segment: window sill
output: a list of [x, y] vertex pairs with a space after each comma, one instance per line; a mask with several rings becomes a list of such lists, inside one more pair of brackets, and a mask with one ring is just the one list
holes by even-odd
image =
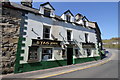
[[32, 59], [34, 60], [29, 60], [26, 62], [30, 63], [37, 62], [40, 60], [36, 59]]
[[43, 40], [53, 40], [50, 38], [43, 38]]
[[66, 57], [66, 55], [62, 55], [62, 57]]
[[47, 60], [40, 60], [43, 61], [54, 61], [56, 59], [49, 59]]
[[75, 57], [79, 57], [81, 55], [75, 55]]

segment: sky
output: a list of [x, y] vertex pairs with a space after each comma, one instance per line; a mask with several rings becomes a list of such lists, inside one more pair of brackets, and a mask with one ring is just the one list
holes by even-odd
[[[75, 14], [79, 13], [87, 17], [89, 21], [97, 22], [101, 31], [102, 35], [101, 33], [102, 39], [109, 39], [113, 37], [118, 37], [118, 2], [50, 2], [51, 4], [55, 9], [55, 14], [60, 16], [66, 11], [69, 9], [73, 14], [73, 15], [77, 15]], [[33, 5], [33, 7], [39, 9], [40, 5], [41, 4], [46, 2], [34, 2]]]

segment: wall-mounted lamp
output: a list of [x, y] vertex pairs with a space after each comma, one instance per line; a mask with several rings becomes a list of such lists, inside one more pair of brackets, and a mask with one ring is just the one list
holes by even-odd
[[33, 27], [31, 31], [37, 35], [38, 36], [40, 35], [36, 33], [33, 29]]

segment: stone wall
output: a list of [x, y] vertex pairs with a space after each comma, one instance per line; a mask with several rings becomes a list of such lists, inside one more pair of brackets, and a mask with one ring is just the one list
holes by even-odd
[[20, 11], [8, 8], [2, 7], [2, 18], [1, 16], [2, 21], [1, 25], [3, 26], [0, 26], [1, 27], [2, 41], [2, 62], [1, 66], [2, 70], [2, 74], [6, 74], [11, 73], [14, 71], [14, 66], [16, 58], [15, 54], [16, 56], [17, 46], [17, 45], [19, 37], [20, 27], [21, 17], [21, 13]]

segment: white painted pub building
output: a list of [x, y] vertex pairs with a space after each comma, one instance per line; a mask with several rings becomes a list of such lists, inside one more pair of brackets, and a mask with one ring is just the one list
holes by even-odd
[[40, 9], [39, 10], [35, 9], [30, 6], [27, 6], [31, 3], [28, 3], [28, 5], [23, 2], [22, 5], [20, 5], [22, 9], [28, 8], [27, 9], [29, 10], [23, 15], [24, 17], [24, 23], [21, 29], [23, 29], [22, 36], [22, 37], [26, 40], [22, 41], [21, 50], [21, 52], [18, 51], [19, 56], [16, 56], [17, 58], [20, 57], [19, 61], [19, 65], [18, 63], [16, 63], [15, 68], [15, 73], [30, 71], [44, 69], [61, 66], [74, 64], [86, 62], [100, 59], [99, 51], [99, 47], [97, 37], [96, 31], [91, 27], [95, 27], [95, 24], [91, 22], [84, 16], [80, 14], [79, 13], [74, 16], [71, 12], [72, 11], [68, 10], [61, 15], [63, 16], [58, 16], [55, 14], [55, 10], [49, 2], [45, 3], [40, 5]]

